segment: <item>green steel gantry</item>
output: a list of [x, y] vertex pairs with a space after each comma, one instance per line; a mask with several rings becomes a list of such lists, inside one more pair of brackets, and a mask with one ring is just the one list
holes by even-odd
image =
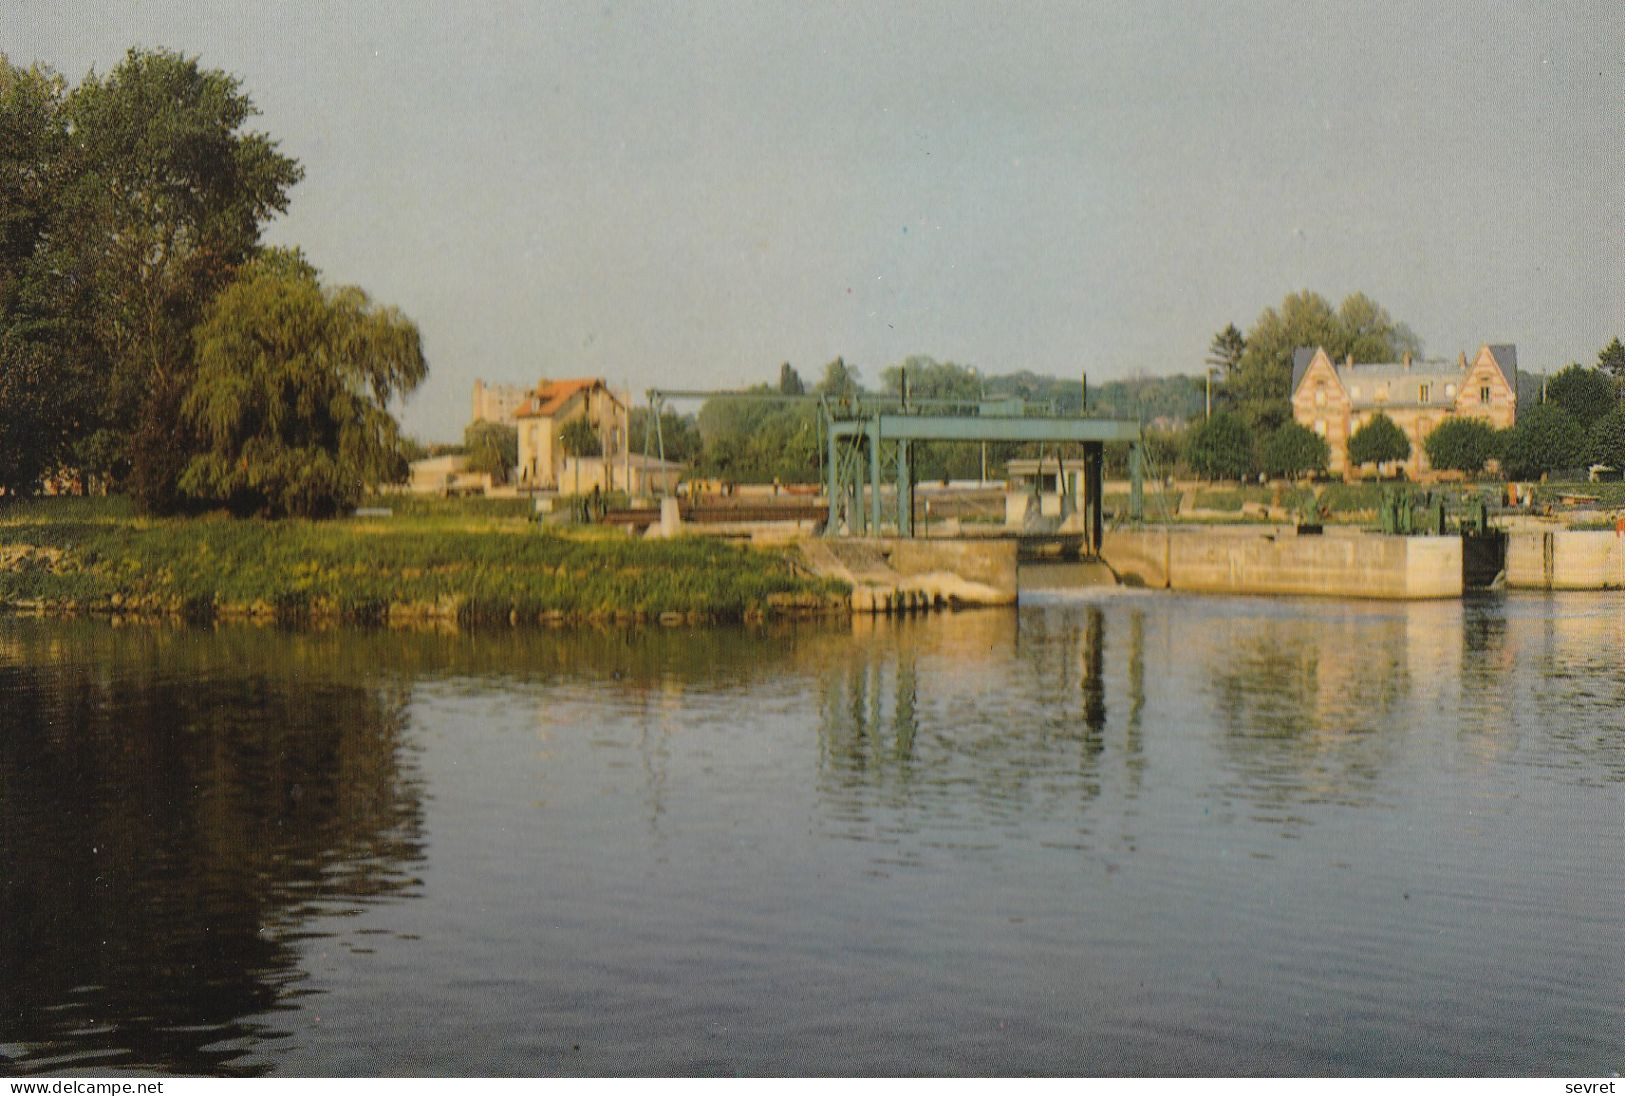
[[[783, 402], [816, 402], [820, 405], [819, 428], [824, 449], [823, 474], [829, 509], [824, 535], [878, 536], [883, 522], [882, 491], [888, 478], [895, 491], [897, 536], [912, 537], [914, 482], [910, 465], [910, 447], [915, 441], [1016, 442], [1082, 446], [1084, 461], [1081, 507], [1084, 513], [1087, 551], [1098, 551], [1104, 530], [1102, 502], [1104, 444], [1121, 441], [1130, 445], [1130, 521], [1143, 521], [1143, 466], [1140, 425], [1134, 420], [1032, 413], [1020, 399], [989, 401], [922, 399], [865, 395], [847, 398], [807, 395], [651, 389], [649, 423], [665, 455], [659, 420], [665, 400], [723, 398]], [[1057, 488], [1065, 495], [1064, 463], [1057, 448]], [[883, 447], [891, 448], [891, 461], [883, 460]], [[869, 492], [868, 507], [864, 506], [865, 478]], [[884, 469], [889, 462], [895, 470], [889, 478]]]

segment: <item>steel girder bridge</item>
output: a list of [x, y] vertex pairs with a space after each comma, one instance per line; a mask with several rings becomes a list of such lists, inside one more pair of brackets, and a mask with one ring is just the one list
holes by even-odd
[[1083, 487], [1073, 506], [1084, 514], [1085, 549], [1090, 555], [1098, 552], [1104, 531], [1103, 494], [1104, 445], [1108, 443], [1128, 443], [1130, 483], [1129, 519], [1143, 521], [1143, 456], [1140, 424], [1133, 420], [1046, 413], [1015, 399], [993, 401], [921, 399], [893, 396], [840, 397], [703, 390], [650, 390], [645, 449], [658, 441], [661, 459], [665, 457], [659, 417], [666, 401], [680, 399], [728, 399], [782, 403], [813, 402], [819, 404], [818, 429], [828, 510], [824, 535], [880, 536], [884, 521], [883, 487], [894, 491], [896, 536], [913, 537], [914, 482], [909, 453], [914, 442], [937, 441], [972, 443], [1005, 442], [1040, 444], [1040, 476], [1054, 446], [1057, 490], [1067, 499], [1065, 467], [1060, 447], [1077, 445], [1083, 454]]

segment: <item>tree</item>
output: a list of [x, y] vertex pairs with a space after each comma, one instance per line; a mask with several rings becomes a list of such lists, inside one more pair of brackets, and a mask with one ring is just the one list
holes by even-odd
[[823, 378], [815, 389], [818, 394], [837, 398], [852, 398], [862, 394], [861, 382], [858, 371], [845, 363], [843, 357], [838, 357], [826, 365]]
[[976, 401], [982, 396], [983, 381], [973, 369], [950, 362], [939, 362], [928, 356], [912, 355], [899, 364], [886, 368], [882, 374], [882, 389], [891, 395], [901, 395], [903, 382], [906, 375], [909, 398], [914, 399], [934, 399]]
[[784, 362], [781, 366], [778, 385], [779, 394], [800, 396], [805, 393], [804, 383], [798, 373], [789, 362]]
[[1619, 404], [1614, 384], [1609, 377], [1598, 369], [1588, 369], [1574, 362], [1551, 377], [1547, 384], [1547, 398], [1570, 413], [1584, 427], [1588, 427]]
[[178, 501], [177, 485], [192, 443], [181, 408], [195, 365], [192, 331], [237, 268], [255, 256], [263, 224], [287, 206], [287, 192], [303, 174], [296, 162], [280, 154], [270, 137], [243, 129], [256, 110], [235, 78], [170, 51], [132, 50], [106, 77], [90, 74], [66, 99], [69, 127], [64, 184], [55, 207], [45, 265], [52, 273], [49, 305], [83, 337], [82, 352], [101, 375], [98, 413], [103, 426], [122, 441], [129, 488], [146, 509], [166, 509]]
[[585, 415], [568, 421], [560, 430], [560, 444], [569, 455], [577, 457], [594, 457], [602, 455], [602, 443], [597, 428]]
[[1211, 368], [1219, 370], [1225, 379], [1231, 378], [1239, 367], [1246, 349], [1246, 340], [1241, 331], [1232, 322], [1215, 335], [1210, 343], [1208, 355], [1204, 363]]
[[1254, 464], [1253, 435], [1244, 420], [1236, 414], [1221, 411], [1191, 428], [1186, 438], [1186, 458], [1195, 474], [1210, 480], [1227, 479], [1241, 479], [1251, 472]]
[[196, 371], [181, 402], [187, 427], [201, 449], [186, 462], [178, 486], [190, 500], [268, 516], [327, 517], [354, 506], [367, 487], [399, 478], [405, 460], [398, 427], [388, 410], [389, 401], [414, 389], [427, 374], [417, 327], [396, 310], [374, 305], [359, 288], [322, 289], [315, 272], [296, 253], [278, 252], [251, 264], [210, 304], [196, 334]]
[[1489, 460], [1495, 458], [1498, 452], [1498, 432], [1486, 422], [1477, 418], [1451, 417], [1435, 427], [1424, 440], [1423, 444], [1429, 463], [1434, 469], [1459, 471], [1470, 474], [1481, 472]]
[[694, 417], [690, 415], [680, 415], [672, 409], [663, 407], [658, 421], [660, 429], [658, 438], [653, 431], [648, 407], [635, 407], [630, 410], [629, 435], [631, 444], [636, 448], [644, 446], [646, 438], [650, 454], [658, 456], [663, 451], [666, 459], [680, 463], [692, 461], [701, 451], [703, 444]]
[[71, 447], [81, 430], [90, 388], [87, 375], [73, 355], [62, 328], [47, 307], [42, 290], [47, 272], [39, 257], [48, 237], [63, 170], [63, 155], [68, 135], [64, 106], [65, 86], [60, 77], [36, 66], [26, 70], [15, 68], [0, 54], [0, 485], [10, 494], [33, 492], [45, 472], [71, 459]]
[[1625, 383], [1625, 345], [1622, 345], [1620, 339], [1616, 336], [1598, 353], [1598, 368], [1613, 377], [1616, 382]]
[[518, 464], [518, 432], [516, 427], [480, 419], [465, 428], [464, 443], [470, 459], [468, 467], [472, 471], [491, 475], [495, 483], [505, 483], [509, 474]]
[[1589, 451], [1591, 461], [1619, 470], [1625, 470], [1625, 408], [1616, 407], [1593, 423], [1588, 434]]
[[1245, 336], [1245, 348], [1231, 383], [1236, 407], [1258, 431], [1268, 432], [1291, 418], [1290, 391], [1294, 351], [1299, 347], [1323, 347], [1335, 362], [1352, 353], [1356, 362], [1394, 361], [1407, 352], [1420, 353], [1420, 343], [1404, 324], [1395, 322], [1382, 307], [1361, 293], [1352, 294], [1337, 311], [1321, 296], [1308, 290], [1286, 296], [1279, 309], [1266, 308]]
[[1330, 450], [1325, 438], [1297, 422], [1286, 422], [1265, 439], [1261, 454], [1262, 469], [1268, 474], [1294, 478], [1307, 473], [1326, 472], [1330, 459]]
[[1552, 472], [1577, 468], [1586, 463], [1588, 441], [1585, 430], [1571, 413], [1554, 401], [1534, 407], [1520, 417], [1516, 425], [1507, 433], [1502, 464], [1509, 478], [1531, 480]]
[[1380, 465], [1390, 462], [1407, 460], [1411, 454], [1411, 446], [1408, 438], [1393, 420], [1379, 412], [1355, 431], [1348, 443], [1348, 456], [1351, 463], [1356, 466], [1372, 463]]
[[1204, 378], [1205, 395], [1204, 404], [1206, 413], [1211, 414], [1214, 373], [1218, 374], [1222, 384], [1230, 382], [1237, 372], [1246, 349], [1246, 341], [1239, 329], [1232, 322], [1215, 335], [1210, 343], [1208, 355], [1205, 359], [1206, 368]]

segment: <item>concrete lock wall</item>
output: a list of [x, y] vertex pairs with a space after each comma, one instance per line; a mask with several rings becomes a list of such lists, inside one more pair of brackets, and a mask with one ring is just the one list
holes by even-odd
[[898, 538], [885, 540], [890, 566], [905, 577], [949, 572], [964, 580], [1005, 593], [1013, 600], [1017, 589], [1018, 543], [1009, 539], [970, 539], [960, 540]]
[[1463, 589], [1461, 539], [1454, 537], [1398, 537], [1363, 534], [1350, 536], [1249, 535], [1196, 530], [1175, 532], [1157, 531], [1107, 534], [1101, 555], [1126, 582], [1132, 574], [1148, 585], [1195, 592], [1307, 595], [1407, 599], [1460, 597]]
[[1570, 590], [1625, 589], [1625, 537], [1612, 530], [1550, 530], [1512, 533], [1508, 541], [1506, 570], [1508, 586], [1512, 588]]
[[1103, 535], [1100, 555], [1110, 566], [1120, 581], [1127, 585], [1166, 589], [1169, 585], [1169, 545], [1170, 533], [1166, 530], [1107, 530]]

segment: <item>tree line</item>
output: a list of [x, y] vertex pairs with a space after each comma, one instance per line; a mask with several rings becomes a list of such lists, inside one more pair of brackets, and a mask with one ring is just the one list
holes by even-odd
[[[1420, 352], [1420, 341], [1372, 300], [1356, 293], [1335, 310], [1321, 296], [1306, 292], [1288, 296], [1280, 309], [1268, 309], [1245, 335], [1232, 324], [1214, 335], [1207, 363], [1220, 378], [1216, 414], [1175, 435], [1155, 439], [1170, 465], [1208, 479], [1237, 479], [1259, 474], [1292, 478], [1326, 472], [1331, 451], [1321, 437], [1290, 418], [1291, 349], [1300, 346], [1324, 346], [1333, 360], [1352, 354], [1356, 362], [1384, 362]], [[1431, 468], [1479, 475], [1494, 461], [1510, 479], [1531, 479], [1599, 464], [1625, 470], [1625, 348], [1617, 337], [1599, 351], [1595, 366], [1573, 363], [1541, 382], [1536, 405], [1522, 409], [1514, 426], [1499, 430], [1478, 419], [1447, 417], [1422, 442]], [[1391, 418], [1378, 412], [1353, 433], [1348, 442], [1348, 459], [1355, 467], [1403, 462], [1413, 455], [1410, 440]]]
[[325, 516], [353, 506], [367, 487], [403, 474], [403, 442], [389, 405], [422, 382], [427, 371], [417, 327], [397, 310], [379, 305], [358, 288], [327, 285], [299, 251], [265, 247], [261, 234], [304, 173], [270, 136], [247, 128], [257, 109], [235, 78], [180, 53], [133, 49], [105, 76], [92, 71], [76, 87], [45, 66], [20, 68], [0, 54], [0, 487], [9, 495], [34, 493], [48, 475], [67, 474], [131, 495], [146, 513], [220, 507], [244, 514]]
[[[1018, 398], [1032, 404], [1048, 404], [1059, 414], [1078, 414], [1083, 404], [1083, 378], [1063, 379], [1023, 371], [993, 376], [967, 365], [916, 354], [881, 369], [875, 383], [867, 384], [859, 368], [838, 356], [810, 384], [791, 363], [781, 363], [776, 379], [741, 390], [754, 398], [747, 401], [720, 397], [707, 400], [692, 415], [664, 409], [659, 430], [667, 458], [687, 463], [697, 475], [744, 483], [817, 482], [826, 459], [817, 403], [798, 397], [822, 396], [837, 403], [876, 397], [901, 399], [905, 385], [911, 401], [945, 400], [967, 405]], [[1113, 381], [1089, 385], [1088, 402], [1092, 414], [1180, 423], [1202, 412], [1203, 392], [1200, 377], [1178, 375]], [[916, 475], [923, 480], [968, 479], [1000, 474], [1009, 459], [1039, 455], [1037, 446], [1012, 443], [916, 442], [910, 456]], [[634, 445], [642, 446], [649, 412], [640, 408], [632, 410], [631, 437]], [[1127, 450], [1110, 455], [1114, 467], [1126, 468]]]

